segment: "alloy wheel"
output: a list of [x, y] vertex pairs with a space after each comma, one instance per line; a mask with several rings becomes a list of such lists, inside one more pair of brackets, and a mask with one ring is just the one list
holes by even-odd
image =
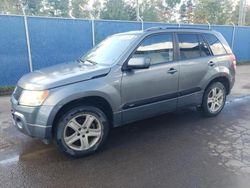
[[86, 150], [94, 146], [100, 139], [102, 135], [102, 127], [101, 123], [98, 119], [98, 118], [91, 114], [87, 113], [83, 113], [83, 114], [78, 115], [69, 120], [64, 129], [64, 135], [63, 137], [66, 144], [70, 149], [81, 151]]
[[207, 105], [209, 110], [211, 113], [215, 113], [221, 109], [223, 107], [224, 103], [224, 92], [221, 88], [217, 87], [216, 87], [212, 89], [211, 90], [208, 95]]

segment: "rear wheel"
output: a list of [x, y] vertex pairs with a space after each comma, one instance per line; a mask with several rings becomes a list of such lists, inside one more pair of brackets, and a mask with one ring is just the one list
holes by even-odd
[[58, 123], [56, 130], [56, 137], [55, 135], [56, 142], [60, 150], [69, 155], [73, 157], [80, 157], [88, 155], [93, 153], [100, 149], [107, 137], [109, 130], [108, 120], [105, 114], [98, 108], [90, 106], [79, 106], [69, 110], [64, 114], [61, 117]]
[[219, 82], [214, 82], [216, 83], [212, 83], [205, 91], [201, 108], [204, 115], [210, 117], [215, 116], [219, 114], [223, 108], [225, 104], [226, 98], [226, 90], [223, 84]]

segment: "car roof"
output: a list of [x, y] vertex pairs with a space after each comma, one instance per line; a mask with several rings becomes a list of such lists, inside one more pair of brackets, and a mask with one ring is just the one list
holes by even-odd
[[129, 34], [136, 35], [150, 34], [154, 33], [169, 32], [190, 32], [208, 33], [216, 33], [216, 31], [209, 29], [205, 28], [187, 27], [153, 27], [143, 30], [132, 31], [121, 33], [116, 34], [118, 35], [125, 35]]
[[178, 30], [176, 31], [183, 30], [204, 30], [202, 31], [211, 30], [207, 28], [195, 27], [176, 27], [170, 26], [172, 27], [151, 27], [146, 29], [145, 31], [150, 31], [165, 30]]

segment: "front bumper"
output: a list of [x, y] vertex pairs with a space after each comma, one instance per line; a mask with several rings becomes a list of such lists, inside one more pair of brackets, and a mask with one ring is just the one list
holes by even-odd
[[33, 137], [41, 139], [50, 139], [52, 136], [52, 125], [47, 124], [50, 112], [51, 112], [52, 108], [51, 106], [42, 106], [34, 107], [22, 106], [18, 104], [18, 103], [12, 95], [11, 101], [12, 107], [11, 114], [12, 112], [12, 120], [14, 125], [18, 130], [27, 135]]

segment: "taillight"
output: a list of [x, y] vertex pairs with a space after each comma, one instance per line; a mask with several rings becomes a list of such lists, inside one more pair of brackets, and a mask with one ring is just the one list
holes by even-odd
[[237, 67], [236, 62], [236, 58], [234, 54], [230, 54], [230, 61], [234, 69], [235, 71], [236, 69], [236, 65]]

